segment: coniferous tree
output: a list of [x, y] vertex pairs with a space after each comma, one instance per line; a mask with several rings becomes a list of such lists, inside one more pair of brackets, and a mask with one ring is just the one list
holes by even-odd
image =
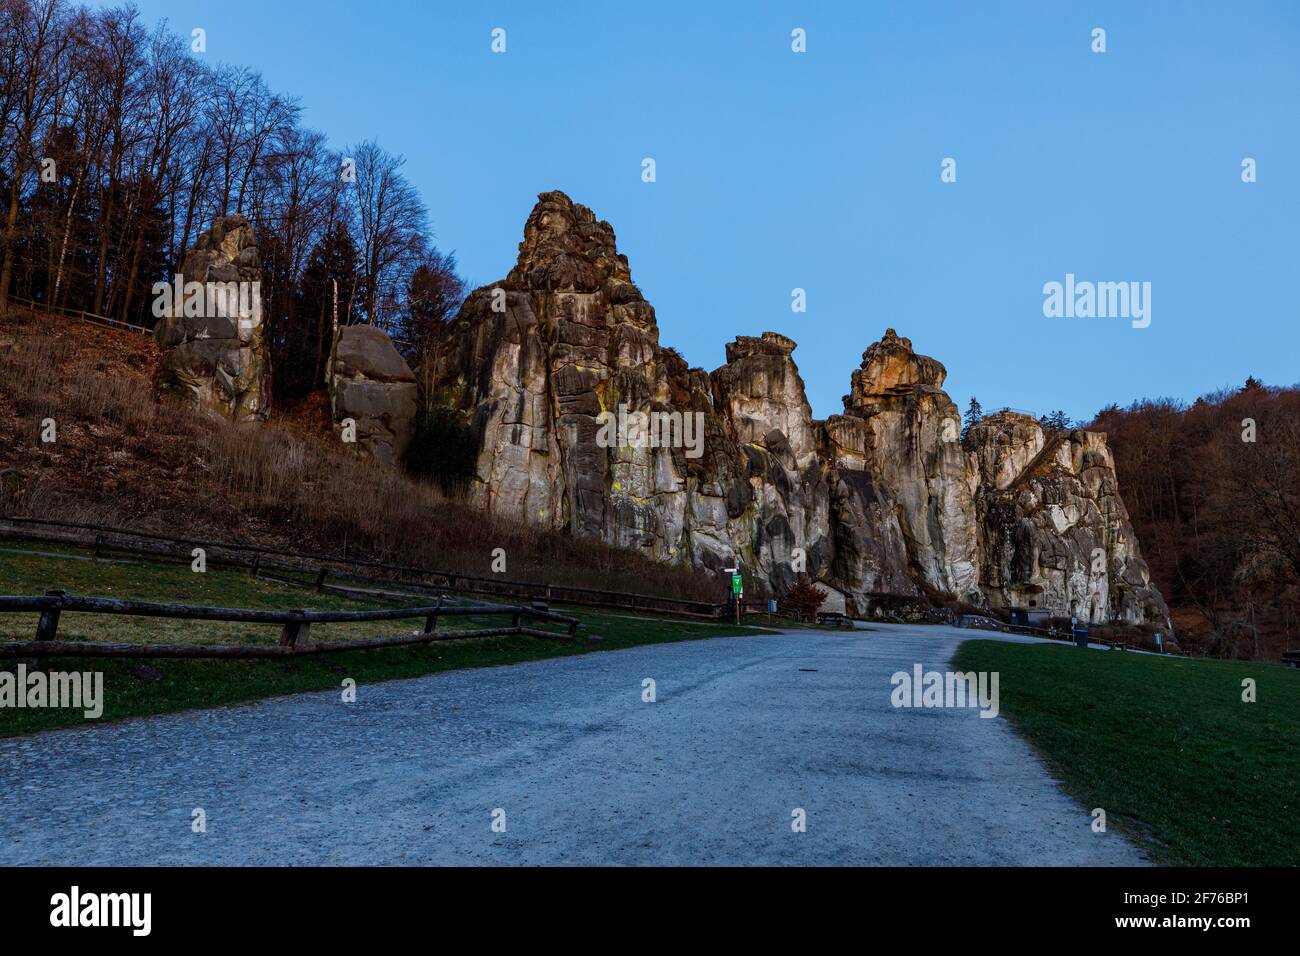
[[983, 416], [982, 407], [976, 397], [972, 396], [965, 414], [965, 419], [960, 438], [963, 443], [966, 439], [972, 426], [979, 422]]
[[301, 279], [295, 310], [297, 321], [284, 355], [277, 369], [276, 392], [281, 398], [296, 398], [324, 385], [325, 369], [332, 343], [333, 327], [336, 315], [339, 326], [350, 324], [356, 291], [358, 263], [357, 249], [345, 223], [339, 220], [312, 250]]
[[1062, 410], [1054, 410], [1040, 417], [1039, 422], [1046, 431], [1051, 432], [1062, 432], [1070, 430], [1073, 426], [1070, 417]]

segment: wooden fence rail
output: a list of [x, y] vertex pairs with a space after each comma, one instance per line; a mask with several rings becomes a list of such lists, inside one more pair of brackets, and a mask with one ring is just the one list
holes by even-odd
[[151, 336], [152, 331], [145, 327], [84, 311], [55, 307], [45, 303], [10, 295], [7, 301], [22, 305], [34, 311], [38, 310], [50, 314], [57, 314], [65, 317], [79, 319], [99, 326], [121, 331], [127, 331]]
[[[47, 527], [92, 533], [93, 537], [74, 538], [73, 543], [94, 548], [98, 557], [111, 549], [137, 555], [183, 557], [166, 545], [205, 548], [209, 562], [260, 570], [264, 568], [316, 574], [327, 568], [345, 567], [353, 570], [343, 576], [379, 584], [396, 585], [403, 582], [390, 578], [370, 577], [355, 573], [355, 569], [381, 571], [416, 579], [422, 586], [503, 597], [711, 618], [725, 616], [730, 605], [644, 594], [473, 576], [460, 573], [361, 558], [347, 558], [310, 552], [297, 552], [231, 542], [173, 536], [110, 526], [66, 522], [34, 517], [0, 516], [0, 531], [36, 540], [70, 543], [68, 537], [26, 533], [19, 526]], [[109, 536], [134, 539], [132, 544], [108, 541]], [[213, 551], [226, 551], [228, 556], [218, 561]], [[290, 560], [293, 564], [274, 564], [276, 558]]]
[[[356, 611], [296, 609], [279, 611], [170, 604], [70, 595], [55, 590], [39, 596], [0, 596], [0, 613], [40, 613], [34, 641], [0, 641], [0, 658], [51, 656], [229, 658], [276, 657], [396, 646], [437, 641], [520, 634], [553, 639], [572, 639], [580, 622], [576, 618], [530, 607], [509, 605], [429, 605]], [[281, 625], [279, 644], [261, 645], [109, 643], [57, 640], [57, 633], [62, 612], [105, 614]], [[311, 624], [395, 620], [424, 618], [424, 630], [410, 634], [319, 643], [310, 640]], [[510, 615], [510, 626], [438, 632], [438, 617]], [[567, 625], [567, 632], [548, 631], [520, 624], [522, 618]]]

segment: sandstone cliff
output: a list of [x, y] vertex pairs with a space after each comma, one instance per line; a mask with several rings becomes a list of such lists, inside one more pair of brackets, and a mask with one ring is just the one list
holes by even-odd
[[782, 593], [801, 570], [844, 591], [859, 614], [884, 596], [920, 597], [934, 591], [977, 603], [1079, 613], [1094, 620], [1165, 621], [1164, 603], [1150, 583], [1122, 503], [1103, 435], [1089, 431], [1048, 438], [1033, 419], [993, 415], [961, 443], [959, 411], [942, 388], [947, 371], [890, 329], [865, 351], [840, 415], [814, 421], [793, 356], [795, 342], [776, 333], [739, 337], [726, 347], [727, 363], [709, 374], [660, 344], [654, 311], [635, 285], [609, 225], [559, 191], [542, 194], [528, 219], [517, 263], [503, 281], [473, 291], [432, 361], [433, 400], [464, 411], [480, 443], [472, 497], [490, 511], [644, 551], [655, 558], [718, 569], [738, 558], [752, 576]]

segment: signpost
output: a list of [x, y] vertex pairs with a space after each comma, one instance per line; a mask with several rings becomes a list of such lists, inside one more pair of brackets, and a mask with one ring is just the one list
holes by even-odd
[[723, 569], [724, 572], [731, 574], [731, 596], [735, 607], [736, 623], [741, 624], [741, 602], [743, 599], [743, 579], [738, 566]]

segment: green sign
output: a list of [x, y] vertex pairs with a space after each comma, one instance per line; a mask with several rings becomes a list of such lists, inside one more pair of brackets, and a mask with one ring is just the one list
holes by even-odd
[[742, 574], [737, 573], [732, 575], [731, 582], [731, 587], [733, 595], [739, 595], [743, 594]]

